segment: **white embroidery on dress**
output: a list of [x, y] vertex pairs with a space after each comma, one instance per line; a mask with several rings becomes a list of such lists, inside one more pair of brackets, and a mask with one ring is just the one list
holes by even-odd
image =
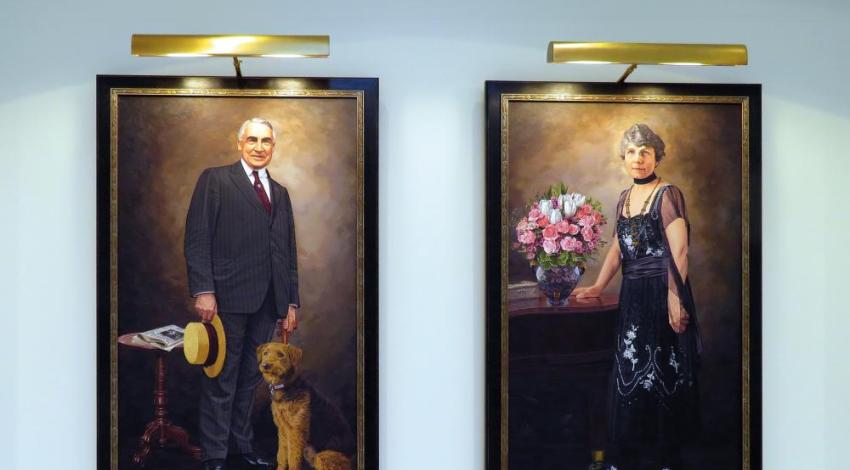
[[671, 345], [671, 353], [669, 361], [669, 365], [673, 367], [676, 373], [678, 374], [679, 370], [679, 362], [677, 362], [676, 358], [676, 354], [674, 349]]
[[655, 378], [655, 371], [651, 372], [645, 376], [644, 380], [641, 382], [645, 390], [649, 390], [652, 388], [653, 382]]
[[633, 343], [637, 336], [637, 329], [639, 328], [632, 324], [629, 329], [626, 333], [626, 337], [623, 341], [625, 345], [625, 348], [623, 352], [623, 357], [631, 362], [632, 366], [632, 370], [634, 372], [635, 366], [638, 362], [638, 358], [635, 356], [636, 350]]
[[663, 256], [663, 249], [661, 248], [657, 248], [647, 247], [646, 253], [644, 254], [651, 256], [658, 257]]
[[[664, 378], [665, 374], [658, 363], [658, 355], [661, 351], [661, 347], [656, 347], [653, 351], [648, 344], [644, 346], [645, 350], [649, 359], [644, 366], [634, 370], [634, 362], [632, 368], [635, 373], [631, 376], [631, 380], [626, 380], [620, 362], [617, 360], [617, 391], [621, 396], [626, 397], [634, 393], [638, 386], [642, 386], [644, 390], [648, 391], [654, 389], [660, 396], [672, 396], [677, 390], [679, 384], [683, 383], [682, 379], [676, 371], [677, 378], [672, 384], [672, 389], [668, 388], [667, 384]], [[633, 352], [629, 353], [633, 356], [636, 351], [633, 344], [634, 339], [628, 339], [631, 329], [626, 333], [627, 337], [623, 342], [630, 346]], [[637, 362], [639, 358], [635, 357], [632, 359]], [[626, 357], [626, 351], [624, 351], [622, 356]], [[632, 326], [635, 330], [639, 327]]]

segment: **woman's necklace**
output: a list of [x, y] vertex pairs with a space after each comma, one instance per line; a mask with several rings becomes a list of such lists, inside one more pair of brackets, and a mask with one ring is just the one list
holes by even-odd
[[[653, 187], [645, 201], [643, 205], [639, 214], [644, 214], [651, 198], [660, 183], [661, 179], [657, 177], [656, 183]], [[629, 192], [626, 197], [625, 206], [626, 217], [629, 218], [631, 217], [630, 208], [630, 200], [632, 189], [634, 188], [634, 184], [629, 190]]]
[[[630, 203], [631, 193], [634, 186], [632, 186], [626, 196], [625, 206], [625, 210], [628, 226], [628, 230], [631, 240], [631, 244], [637, 253], [640, 243], [639, 239], [640, 225], [640, 221], [637, 220], [637, 216], [632, 218], [630, 210]], [[645, 201], [638, 215], [642, 215], [644, 214], [653, 195], [661, 182], [661, 178], [657, 178], [656, 182]]]

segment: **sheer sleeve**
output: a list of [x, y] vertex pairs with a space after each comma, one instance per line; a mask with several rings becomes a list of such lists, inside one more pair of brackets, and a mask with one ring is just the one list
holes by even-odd
[[[683, 357], [681, 361], [690, 360], [696, 360], [702, 349], [702, 342], [699, 331], [699, 324], [695, 302], [691, 285], [691, 272], [686, 255], [684, 260], [685, 272], [681, 273], [673, 259], [669, 264], [668, 275], [668, 289], [677, 295], [682, 306], [691, 319], [687, 328], [696, 332], [691, 335], [678, 335], [679, 341], [694, 342], [693, 347], [697, 352], [696, 357], [690, 358]], [[671, 250], [666, 231], [669, 225], [680, 218], [684, 220], [687, 232], [686, 244], [690, 245], [690, 226], [683, 194], [679, 188], [671, 185], [667, 187], [661, 195], [660, 207], [661, 219], [664, 231], [665, 249]]]
[[[666, 187], [661, 195], [660, 207], [661, 219], [663, 225], [665, 242], [669, 251], [671, 249], [667, 239], [667, 229], [670, 224], [679, 219], [683, 219], [688, 233], [684, 242], [689, 244], [689, 227], [683, 193], [676, 187], [671, 185]], [[687, 299], [689, 292], [683, 292], [686, 290], [687, 272], [680, 272], [677, 268], [676, 263], [671, 260], [670, 267], [668, 274], [668, 287], [674, 292], [683, 300], [683, 304], [687, 307]], [[687, 261], [685, 258], [683, 267], [687, 270]]]
[[676, 186], [670, 185], [666, 189], [662, 195], [661, 208], [661, 216], [664, 230], [674, 221], [679, 218], [683, 218], [688, 228], [690, 228], [684, 197], [681, 191]]

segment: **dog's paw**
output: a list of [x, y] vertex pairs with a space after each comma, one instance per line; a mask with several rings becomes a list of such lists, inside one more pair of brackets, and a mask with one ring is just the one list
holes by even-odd
[[315, 468], [315, 460], [317, 453], [314, 448], [310, 444], [304, 448], [303, 455], [304, 458], [311, 468]]

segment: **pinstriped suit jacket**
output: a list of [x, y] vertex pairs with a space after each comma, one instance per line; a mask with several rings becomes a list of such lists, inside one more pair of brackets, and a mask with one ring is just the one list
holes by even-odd
[[286, 189], [269, 176], [269, 184], [271, 191], [272, 215], [266, 212], [241, 164], [239, 160], [233, 165], [205, 169], [200, 176], [193, 194], [186, 220], [184, 246], [190, 293], [215, 292], [219, 311], [226, 313], [253, 313], [261, 307], [269, 286], [273, 285], [278, 316], [286, 316], [289, 304], [299, 305], [297, 261], [294, 223], [290, 198]]

